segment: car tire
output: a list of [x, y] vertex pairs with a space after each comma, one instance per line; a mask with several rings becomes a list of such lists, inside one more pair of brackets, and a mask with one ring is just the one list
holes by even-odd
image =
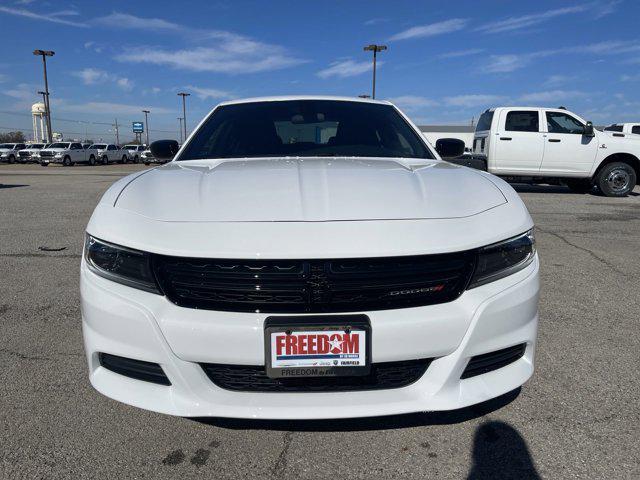
[[88, 162], [90, 166], [95, 166], [96, 162], [95, 158], [92, 154], [89, 158], [89, 162]]
[[43, 167], [48, 167], [49, 165], [49, 163], [47, 162], [40, 162], [40, 165]]
[[108, 165], [108, 158], [107, 156], [103, 156], [101, 160], [102, 160], [102, 164], [104, 165]]
[[133, 161], [134, 164], [138, 164], [139, 162], [140, 161], [138, 156], [136, 156], [138, 155], [134, 156]]
[[8, 158], [8, 163], [11, 164], [15, 163], [15, 157], [12, 155], [11, 154]]
[[589, 193], [593, 188], [593, 182], [591, 178], [587, 179], [567, 179], [565, 182], [566, 186], [574, 193]]
[[151, 165], [150, 164], [150, 162], [146, 162], [145, 160], [144, 164], [147, 166]]
[[67, 167], [72, 165], [72, 164], [71, 160], [69, 156], [65, 156], [63, 159], [63, 166]]
[[123, 164], [126, 164], [127, 162], [127, 157], [125, 156], [123, 156], [121, 160], [122, 165]]
[[603, 167], [598, 174], [596, 178], [596, 184], [602, 194], [608, 197], [625, 197], [633, 190], [636, 184], [637, 178], [635, 170], [629, 164], [622, 162], [613, 162]]

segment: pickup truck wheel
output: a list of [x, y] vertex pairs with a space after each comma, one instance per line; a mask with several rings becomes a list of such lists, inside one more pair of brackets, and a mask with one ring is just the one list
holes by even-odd
[[136, 154], [136, 156], [134, 156], [133, 161], [134, 164], [138, 164], [139, 162], [139, 158]]
[[123, 156], [121, 160], [122, 165], [123, 164], [126, 164], [127, 162], [127, 157], [125, 156]]
[[94, 166], [96, 163], [95, 157], [92, 154], [89, 158], [89, 164], [90, 166]]
[[596, 183], [603, 195], [610, 197], [625, 197], [635, 188], [637, 178], [635, 171], [629, 164], [621, 162], [613, 162], [602, 168], [596, 179]]
[[104, 165], [108, 165], [108, 160], [107, 156], [103, 156], [101, 160], [102, 160], [102, 164]]
[[48, 167], [49, 165], [49, 163], [47, 162], [42, 162], [39, 164], [43, 167]]
[[9, 164], [13, 164], [15, 161], [15, 157], [12, 155], [11, 154], [8, 158], [8, 162]]
[[147, 166], [151, 165], [149, 164], [151, 163], [146, 161], [143, 163]]
[[72, 164], [71, 160], [69, 156], [65, 156], [63, 159], [63, 166], [67, 166], [67, 167], [72, 165]]
[[569, 189], [573, 192], [578, 193], [587, 193], [591, 191], [593, 187], [593, 181], [590, 179], [566, 179], [565, 183]]

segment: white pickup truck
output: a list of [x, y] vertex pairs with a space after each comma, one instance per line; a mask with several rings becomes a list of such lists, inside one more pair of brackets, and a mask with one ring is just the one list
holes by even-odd
[[634, 188], [640, 175], [640, 136], [612, 131], [597, 131], [592, 124], [573, 113], [562, 108], [554, 109], [534, 107], [500, 107], [487, 110], [479, 117], [474, 137], [473, 154], [485, 162], [487, 171], [514, 181], [523, 180], [539, 183], [564, 183], [573, 191], [588, 192], [596, 185], [605, 196], [620, 197], [628, 195]]
[[39, 152], [40, 164], [43, 166], [47, 166], [51, 163], [61, 163], [65, 166], [70, 166], [79, 163], [84, 163], [95, 164], [95, 157], [91, 157], [80, 142], [54, 142]]
[[4, 143], [0, 145], [0, 161], [11, 163], [14, 163], [18, 157], [18, 152], [27, 146], [23, 143]]
[[611, 125], [604, 128], [604, 131], [607, 131], [625, 133], [640, 134], [640, 123], [617, 123]]
[[126, 163], [130, 158], [129, 151], [114, 144], [99, 143], [95, 143], [89, 147], [87, 151], [93, 153], [98, 161], [105, 165], [112, 162]]

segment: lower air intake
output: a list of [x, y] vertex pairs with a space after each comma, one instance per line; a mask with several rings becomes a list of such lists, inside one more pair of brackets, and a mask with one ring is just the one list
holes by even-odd
[[372, 364], [370, 373], [365, 376], [321, 377], [308, 377], [303, 379], [279, 378], [269, 378], [266, 374], [264, 366], [254, 366], [211, 364], [201, 364], [202, 368], [211, 381], [219, 387], [227, 390], [247, 392], [302, 392], [357, 391], [391, 389], [406, 387], [421, 378], [433, 359], [422, 359], [406, 361], [379, 363]]
[[504, 367], [520, 359], [524, 354], [526, 348], [526, 344], [520, 344], [515, 346], [492, 352], [472, 357], [460, 378], [464, 379], [484, 374]]
[[105, 368], [115, 373], [135, 379], [163, 385], [172, 385], [159, 364], [122, 357], [104, 353], [100, 353], [99, 358], [100, 364]]

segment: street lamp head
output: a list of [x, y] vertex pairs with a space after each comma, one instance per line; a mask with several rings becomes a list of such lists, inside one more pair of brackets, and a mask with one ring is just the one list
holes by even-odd
[[179, 96], [183, 96], [184, 97], [189, 96], [192, 94], [184, 92], [180, 92], [176, 94]]
[[150, 110], [142, 110], [142, 112], [146, 114], [150, 113]]
[[364, 47], [364, 51], [372, 51], [377, 52], [387, 50], [388, 47], [384, 45], [381, 45], [371, 44]]
[[49, 95], [49, 93], [42, 91], [38, 91], [37, 94], [42, 95]]
[[47, 56], [51, 56], [55, 55], [55, 53], [54, 51], [50, 51], [37, 49], [33, 51], [34, 56], [35, 55]]

